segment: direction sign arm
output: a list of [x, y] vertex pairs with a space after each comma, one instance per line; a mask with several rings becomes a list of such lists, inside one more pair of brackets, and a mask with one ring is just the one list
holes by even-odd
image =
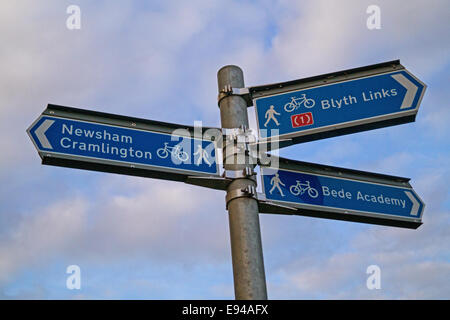
[[[322, 218], [408, 228], [416, 229], [422, 224], [421, 219], [424, 208], [424, 204], [417, 195], [409, 183], [409, 179], [350, 169], [327, 166], [282, 158], [277, 159], [278, 166], [274, 168], [262, 166], [261, 171], [261, 179], [263, 186], [264, 197], [257, 197], [262, 207], [260, 211], [273, 212], [270, 205], [282, 205], [282, 208], [276, 208], [275, 213], [293, 215], [299, 215]], [[273, 179], [281, 181], [275, 189], [271, 183]], [[281, 183], [285, 184], [280, 187]]]

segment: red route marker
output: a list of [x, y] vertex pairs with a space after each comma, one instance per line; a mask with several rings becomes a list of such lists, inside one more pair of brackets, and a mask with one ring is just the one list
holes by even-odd
[[293, 129], [294, 128], [311, 125], [314, 123], [313, 116], [311, 112], [306, 112], [308, 113], [304, 113], [291, 116], [291, 121]]

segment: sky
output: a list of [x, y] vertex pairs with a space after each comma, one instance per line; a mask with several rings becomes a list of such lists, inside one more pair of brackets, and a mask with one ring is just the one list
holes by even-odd
[[[280, 155], [293, 159], [412, 178], [410, 183], [426, 204], [422, 226], [415, 230], [296, 216], [261, 214], [260, 221], [269, 299], [450, 299], [450, 143], [449, 75], [450, 71], [450, 9], [448, 1], [307, 1], [275, 0], [113, 1], [18, 0], [0, 2], [0, 146], [0, 299], [234, 299], [228, 219], [223, 192], [175, 182], [43, 165], [25, 130], [50, 103], [162, 121], [191, 125], [200, 120], [206, 126], [220, 127], [220, 117], [217, 105], [217, 70], [231, 63], [242, 68], [247, 86], [286, 81], [398, 59], [410, 71], [428, 86], [415, 122], [402, 125], [296, 145], [280, 150]], [[381, 29], [369, 30], [366, 25], [368, 5], [378, 5], [381, 10]], [[70, 290], [66, 287], [68, 265], [79, 265], [81, 272], [81, 288]], [[81, 10], [81, 29], [69, 30], [66, 25], [69, 5], [78, 5]], [[378, 265], [381, 271], [381, 289], [369, 290], [366, 285], [369, 265]], [[252, 106], [249, 111], [251, 126], [255, 126], [255, 114]]]

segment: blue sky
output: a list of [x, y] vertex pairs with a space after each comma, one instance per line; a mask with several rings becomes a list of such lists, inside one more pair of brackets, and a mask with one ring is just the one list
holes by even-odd
[[[407, 177], [426, 204], [422, 225], [417, 231], [295, 216], [260, 215], [269, 299], [395, 299], [450, 299], [450, 201], [449, 94], [449, 29], [450, 11], [447, 1], [240, 1], [195, 0], [191, 1], [57, 1], [3, 1], [0, 5], [0, 34], [3, 44], [0, 48], [0, 145], [0, 298], [81, 299], [228, 299], [234, 298], [228, 223], [223, 192], [171, 182], [41, 165], [36, 151], [25, 130], [50, 103], [190, 125], [199, 119], [207, 126], [220, 126], [216, 73], [223, 65], [236, 64], [243, 69], [247, 86], [284, 81], [397, 59], [428, 86], [415, 122], [408, 124], [293, 146], [279, 151], [283, 157]], [[67, 290], [65, 269], [73, 263], [81, 267], [82, 290]], [[366, 268], [373, 263], [381, 267], [381, 290], [368, 290]], [[68, 30], [66, 9], [71, 3], [81, 7], [81, 30]], [[368, 30], [366, 9], [371, 3], [381, 7], [381, 30]], [[251, 123], [255, 127], [254, 110], [249, 108]]]

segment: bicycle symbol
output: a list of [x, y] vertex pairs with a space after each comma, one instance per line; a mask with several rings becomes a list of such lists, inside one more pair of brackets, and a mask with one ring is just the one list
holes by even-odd
[[319, 194], [317, 190], [310, 185], [310, 181], [306, 181], [305, 183], [301, 183], [300, 181], [296, 180], [297, 184], [296, 185], [292, 185], [289, 190], [294, 196], [302, 195], [306, 192], [308, 192], [308, 195], [312, 198], [317, 198]]
[[172, 147], [168, 146], [168, 142], [165, 142], [163, 148], [159, 148], [157, 151], [157, 155], [161, 158], [163, 159], [167, 158], [169, 154], [170, 154], [176, 158], [183, 162], [188, 160], [189, 156], [187, 152], [182, 151], [182, 146], [178, 145]]
[[314, 99], [310, 98], [306, 98], [306, 94], [302, 94], [301, 96], [297, 98], [295, 97], [291, 97], [291, 101], [288, 103], [284, 105], [284, 110], [287, 112], [291, 112], [299, 108], [303, 104], [307, 109], [314, 107], [315, 103]]

